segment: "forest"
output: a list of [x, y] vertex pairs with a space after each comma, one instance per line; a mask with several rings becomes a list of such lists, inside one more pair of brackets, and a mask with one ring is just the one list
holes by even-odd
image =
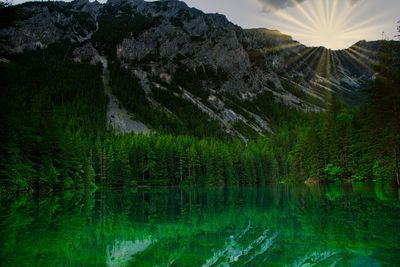
[[[185, 119], [176, 121], [153, 108], [151, 113], [137, 81], [115, 65], [111, 66], [111, 81], [114, 92], [120, 99], [124, 99], [124, 105], [155, 130], [150, 136], [132, 135], [116, 136], [105, 128], [107, 98], [104, 93], [101, 78], [101, 66], [74, 62], [62, 56], [63, 46], [54, 45], [44, 50], [14, 55], [10, 63], [0, 63], [0, 83], [2, 88], [0, 102], [0, 193], [35, 192], [96, 187], [125, 187], [155, 185], [164, 186], [187, 185], [256, 185], [281, 182], [308, 182], [312, 183], [345, 181], [389, 180], [400, 184], [400, 66], [400, 47], [389, 42], [380, 53], [380, 63], [376, 68], [377, 76], [365, 90], [368, 96], [366, 102], [359, 106], [346, 106], [340, 99], [333, 96], [330, 104], [325, 112], [305, 114], [276, 105], [265, 105], [275, 122], [273, 134], [263, 137], [254, 137], [246, 143], [228, 136], [219, 130], [216, 123], [208, 120], [198, 111], [183, 103], [170, 103]], [[131, 89], [136, 96], [129, 107]], [[155, 95], [162, 102], [164, 92], [159, 92]], [[192, 117], [199, 118], [194, 126]]]

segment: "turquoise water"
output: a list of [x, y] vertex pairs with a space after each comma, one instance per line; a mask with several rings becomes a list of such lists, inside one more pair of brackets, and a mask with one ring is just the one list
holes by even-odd
[[0, 252], [1, 266], [364, 266], [400, 266], [400, 204], [397, 190], [383, 184], [357, 184], [352, 186], [337, 185], [314, 187], [277, 185], [257, 188], [199, 188], [191, 189], [175, 188], [169, 189], [147, 188], [131, 191], [99, 190], [94, 193], [74, 192], [33, 197], [24, 196], [1, 200], [1, 219]]

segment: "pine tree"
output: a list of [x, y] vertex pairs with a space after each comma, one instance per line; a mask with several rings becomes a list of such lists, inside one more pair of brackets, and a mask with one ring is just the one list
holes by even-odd
[[385, 163], [382, 165], [384, 176], [389, 176], [391, 172], [395, 173], [397, 182], [400, 185], [400, 103], [400, 49], [398, 44], [394, 42], [387, 42], [383, 47], [379, 57], [380, 63], [376, 69], [378, 73], [377, 77], [371, 85], [369, 89], [367, 129], [372, 137], [370, 153], [375, 155], [376, 158], [381, 160]]

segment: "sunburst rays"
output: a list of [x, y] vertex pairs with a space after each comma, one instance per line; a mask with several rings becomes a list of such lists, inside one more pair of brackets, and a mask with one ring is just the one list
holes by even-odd
[[[368, 31], [380, 31], [376, 28], [377, 21], [385, 14], [380, 13], [375, 16], [366, 18], [361, 15], [368, 7], [368, 1], [363, 0], [357, 1], [358, 5], [350, 5], [348, 0], [308, 0], [299, 5], [295, 0], [291, 0], [294, 7], [284, 9], [274, 10], [273, 16], [277, 19], [273, 22], [280, 30], [293, 36], [293, 38], [310, 47], [304, 47], [298, 50], [295, 55], [288, 59], [287, 64], [294, 70], [302, 70], [310, 81], [317, 93], [322, 94], [329, 98], [332, 97], [334, 87], [340, 87], [340, 83], [334, 80], [341, 75], [347, 75], [345, 66], [358, 66], [372, 73], [373, 67], [376, 63], [376, 53], [366, 48], [354, 43], [368, 36]], [[265, 52], [292, 48], [293, 46], [285, 44], [275, 48], [268, 48]], [[266, 9], [273, 10], [272, 6]], [[329, 90], [320, 90], [321, 87]]]
[[[368, 32], [377, 30], [377, 22], [385, 15], [382, 11], [366, 19], [364, 15], [370, 7], [369, 1], [361, 0], [354, 5], [350, 5], [348, 0], [311, 0], [305, 1], [301, 4], [296, 4], [296, 0], [291, 0], [294, 7], [283, 9], [275, 10], [273, 14], [274, 20], [274, 24], [281, 30], [291, 35], [296, 39], [309, 46], [323, 46], [334, 50], [348, 47], [360, 39], [364, 39]], [[266, 6], [267, 10], [273, 10], [273, 6]]]

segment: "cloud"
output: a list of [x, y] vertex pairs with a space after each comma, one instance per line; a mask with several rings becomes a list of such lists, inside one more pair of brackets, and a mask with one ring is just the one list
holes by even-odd
[[306, 0], [257, 0], [262, 4], [263, 8], [263, 11], [268, 12], [272, 12], [280, 9], [284, 9], [301, 3], [305, 1]]
[[361, 0], [348, 0], [350, 4], [350, 5], [354, 5]]
[[[265, 12], [272, 12], [294, 6], [302, 3], [307, 0], [258, 0], [262, 5], [264, 13]], [[361, 1], [362, 0], [343, 0], [345, 3], [346, 1], [352, 6]], [[319, 0], [322, 1], [327, 1], [325, 0]]]

